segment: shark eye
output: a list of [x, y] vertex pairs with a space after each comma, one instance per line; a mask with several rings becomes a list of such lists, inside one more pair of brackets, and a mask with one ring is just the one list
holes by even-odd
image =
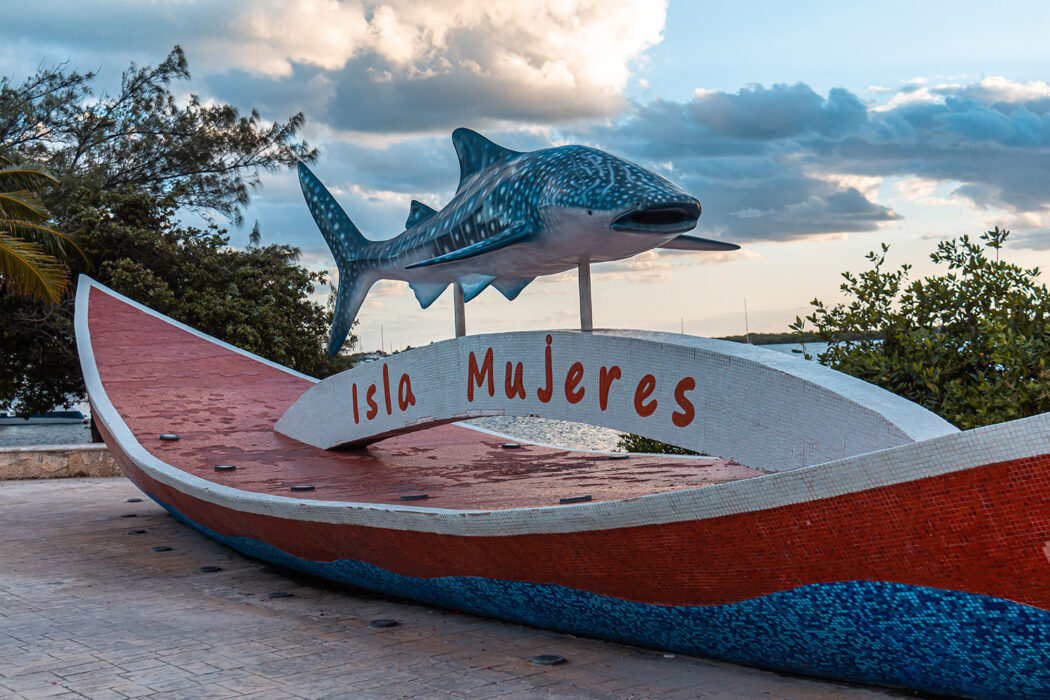
[[593, 215], [593, 214], [592, 210], [588, 210], [587, 213], [589, 216]]

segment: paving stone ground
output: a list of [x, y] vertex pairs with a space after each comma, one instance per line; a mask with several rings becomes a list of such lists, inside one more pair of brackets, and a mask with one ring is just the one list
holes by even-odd
[[[803, 700], [833, 698], [872, 700], [903, 696], [890, 691], [822, 682], [530, 628], [389, 598], [304, 577], [251, 560], [182, 526], [123, 478], [0, 482], [0, 698], [86, 697], [99, 699], [154, 696], [183, 698], [757, 698]], [[532, 666], [528, 659], [541, 654], [558, 654], [569, 661], [553, 668]], [[397, 628], [372, 629], [368, 623], [381, 617], [399, 620]], [[220, 572], [200, 573], [201, 566], [220, 566]], [[273, 592], [292, 593], [289, 597], [269, 598]], [[162, 544], [171, 551], [151, 551]]]

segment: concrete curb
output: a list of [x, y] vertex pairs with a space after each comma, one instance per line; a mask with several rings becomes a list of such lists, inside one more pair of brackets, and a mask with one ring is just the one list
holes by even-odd
[[74, 445], [48, 445], [0, 447], [0, 481], [9, 480], [85, 477], [102, 477], [121, 476], [122, 472], [109, 454], [108, 449], [104, 444], [78, 444]]

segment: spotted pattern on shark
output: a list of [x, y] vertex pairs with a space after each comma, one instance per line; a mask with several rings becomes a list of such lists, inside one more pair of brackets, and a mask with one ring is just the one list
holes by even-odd
[[429, 307], [449, 284], [459, 284], [468, 302], [491, 284], [511, 301], [537, 276], [562, 272], [583, 263], [623, 259], [657, 247], [703, 251], [738, 250], [738, 245], [686, 234], [695, 227], [702, 209], [698, 200], [664, 177], [599, 149], [574, 144], [523, 153], [507, 149], [468, 129], [460, 128], [451, 135], [461, 166], [460, 184], [452, 200], [439, 211], [413, 200], [404, 232], [386, 241], [371, 241], [363, 236], [337, 201], [305, 164], [299, 163], [299, 178], [308, 207], [331, 250], [339, 271], [339, 284], [328, 353], [337, 354], [368, 291], [378, 279], [407, 280], [423, 308]]

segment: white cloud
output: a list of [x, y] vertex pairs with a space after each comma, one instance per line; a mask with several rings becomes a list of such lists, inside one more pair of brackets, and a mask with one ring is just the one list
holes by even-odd
[[1010, 240], [1009, 245], [1015, 248], [1039, 251], [1050, 250], [1050, 231], [1044, 230], [1018, 236]]
[[1050, 84], [1044, 81], [1032, 81], [1022, 82], [1012, 81], [1002, 76], [992, 76], [980, 80], [976, 86], [971, 86], [971, 91], [980, 91], [985, 100], [996, 102], [1019, 103], [1043, 98], [1050, 97]]
[[885, 104], [873, 108], [872, 111], [879, 112], [890, 111], [904, 105], [922, 104], [925, 103], [941, 103], [945, 100], [943, 96], [935, 93], [929, 88], [924, 86], [911, 89], [906, 89], [897, 93]]
[[[1001, 103], [1020, 104], [1050, 97], [1050, 84], [1042, 80], [1022, 81], [1013, 81], [1001, 76], [990, 76], [973, 83], [943, 82], [930, 86], [925, 79], [917, 78], [910, 80], [885, 103], [872, 109], [876, 112], [885, 112], [904, 105], [943, 103], [946, 95], [964, 95], [978, 99], [986, 103]], [[890, 92], [888, 88], [869, 86], [868, 91], [876, 94]]]
[[673, 266], [669, 258], [662, 256], [655, 250], [649, 250], [630, 258], [595, 265], [592, 269], [596, 278], [608, 280], [613, 279], [619, 279], [652, 284], [667, 284], [673, 281], [672, 270]]
[[289, 107], [304, 110], [314, 122], [322, 121], [340, 132], [431, 133], [464, 124], [480, 127], [510, 123], [546, 124], [618, 114], [626, 105], [624, 91], [647, 50], [661, 41], [667, 9], [664, 0], [382, 0], [230, 0], [221, 3], [196, 0], [96, 0], [46, 0], [47, 10], [27, 3], [5, 10], [5, 22], [0, 28], [0, 44], [17, 44], [11, 52], [0, 48], [0, 65], [18, 64], [19, 70], [31, 70], [41, 57], [69, 55], [90, 67], [105, 64], [105, 75], [119, 76], [128, 59], [151, 64], [177, 43], [185, 49], [198, 84], [193, 87], [222, 101], [283, 115]]
[[382, 279], [375, 283], [369, 293], [370, 296], [383, 297], [395, 297], [404, 296], [410, 293], [410, 289], [407, 282], [396, 280]]
[[[592, 268], [595, 277], [605, 280], [623, 280], [635, 283], [660, 284], [674, 283], [676, 271], [680, 271], [692, 266], [721, 264], [746, 259], [757, 259], [762, 256], [747, 249], [722, 252], [695, 252], [667, 251], [651, 249], [633, 257], [621, 260], [598, 264]], [[574, 281], [574, 276], [565, 280]]]
[[286, 101], [291, 90], [314, 118], [343, 133], [433, 133], [463, 125], [481, 128], [509, 124], [545, 124], [615, 115], [626, 106], [624, 91], [647, 49], [661, 41], [666, 12], [665, 3], [646, 0], [527, 0], [499, 4], [484, 0], [391, 0], [381, 5], [364, 0], [346, 0], [337, 4], [309, 0], [291, 4], [283, 0], [243, 1], [211, 14], [226, 14], [203, 27], [190, 15], [179, 33], [191, 57], [206, 52], [209, 85], [222, 99], [268, 107], [268, 99]]
[[878, 202], [878, 194], [883, 178], [876, 176], [870, 176], [842, 173], [810, 173], [811, 177], [830, 183], [841, 189], [854, 189], [860, 192], [867, 199], [872, 202]]
[[293, 3], [282, 0], [259, 0], [232, 6], [225, 26], [196, 26], [203, 38], [186, 43], [201, 47], [213, 68], [234, 68], [275, 77], [291, 77], [294, 63], [313, 65], [328, 71], [340, 70], [354, 57], [372, 53], [389, 65], [372, 76], [378, 81], [457, 72], [473, 73], [520, 84], [620, 93], [630, 77], [630, 65], [642, 52], [660, 41], [665, 15], [665, 4], [636, 0], [528, 0], [498, 4], [485, 0], [390, 0], [380, 5], [362, 0], [304, 0]]
[[1050, 225], [1050, 211], [1026, 211], [1010, 212], [998, 210], [987, 213], [982, 219], [983, 228], [990, 229], [996, 226], [1013, 231], [1031, 231], [1044, 228]]
[[[820, 233], [805, 235], [801, 235], [794, 238], [789, 242], [817, 242], [840, 241], [849, 240], [849, 232], [833, 232], [831, 233]], [[776, 243], [784, 243], [789, 241], [770, 241]]]
[[927, 197], [933, 193], [938, 185], [937, 181], [918, 177], [914, 177], [902, 180], [894, 184], [895, 189], [906, 199], [910, 201], [918, 200]]
[[310, 63], [329, 70], [340, 69], [352, 55], [368, 44], [378, 43], [365, 16], [365, 9], [360, 3], [340, 3], [333, 0], [307, 0], [297, 3], [280, 2], [272, 0], [241, 6], [227, 5], [232, 15], [226, 18], [225, 26], [199, 27], [202, 31], [199, 39], [188, 42], [190, 48], [201, 48], [205, 61], [217, 68], [240, 68], [252, 73], [286, 77], [292, 74], [292, 62]]

